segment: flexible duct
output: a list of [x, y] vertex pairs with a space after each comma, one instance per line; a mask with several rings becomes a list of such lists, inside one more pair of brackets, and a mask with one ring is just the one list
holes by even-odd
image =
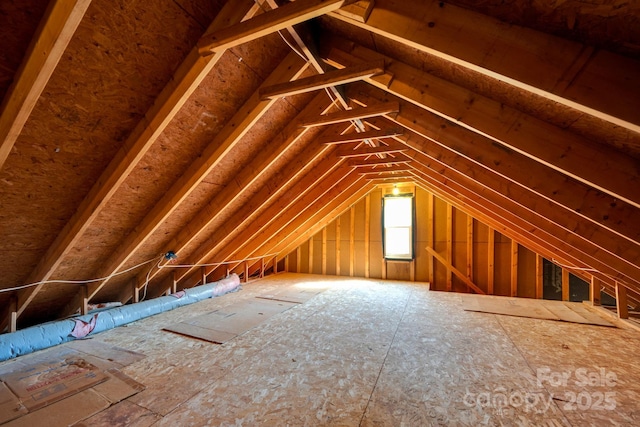
[[214, 283], [199, 286], [167, 296], [110, 309], [69, 319], [55, 321], [27, 328], [11, 333], [0, 335], [0, 361], [6, 360], [50, 347], [91, 334], [91, 335], [147, 317], [206, 299], [223, 295], [239, 288], [240, 282], [238, 275], [234, 273], [226, 278]]

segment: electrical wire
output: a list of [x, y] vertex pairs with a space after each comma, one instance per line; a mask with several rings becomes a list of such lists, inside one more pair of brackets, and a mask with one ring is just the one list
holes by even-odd
[[55, 283], [62, 284], [85, 284], [103, 281], [108, 280], [114, 277], [127, 273], [140, 267], [150, 263], [156, 260], [156, 257], [129, 268], [120, 272], [114, 273], [108, 276], [100, 278], [85, 280], [66, 280], [60, 279], [50, 280], [46, 280], [9, 288], [0, 289], [0, 293], [9, 292], [15, 291], [31, 287], [36, 286]]

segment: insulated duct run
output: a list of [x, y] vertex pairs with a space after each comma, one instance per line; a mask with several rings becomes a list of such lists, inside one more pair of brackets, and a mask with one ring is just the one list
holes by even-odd
[[60, 344], [69, 341], [114, 328], [126, 324], [163, 312], [210, 298], [220, 296], [239, 288], [240, 282], [239, 276], [235, 273], [217, 282], [199, 286], [170, 295], [146, 301], [118, 307], [78, 317], [51, 322], [27, 328], [11, 333], [0, 335], [0, 361], [6, 360]]

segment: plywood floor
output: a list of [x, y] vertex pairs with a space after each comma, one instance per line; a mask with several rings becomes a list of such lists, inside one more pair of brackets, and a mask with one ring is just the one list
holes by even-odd
[[[242, 291], [155, 316], [97, 335], [92, 339], [147, 355], [122, 369], [125, 374], [146, 386], [145, 390], [82, 422], [89, 426], [306, 425], [358, 426], [501, 425], [537, 426], [640, 425], [640, 332], [629, 330], [464, 311], [462, 295], [429, 291], [426, 285], [291, 274], [281, 274], [245, 285]], [[305, 281], [327, 281], [328, 290], [272, 318], [221, 346], [161, 330], [165, 326], [294, 284], [303, 287]]]

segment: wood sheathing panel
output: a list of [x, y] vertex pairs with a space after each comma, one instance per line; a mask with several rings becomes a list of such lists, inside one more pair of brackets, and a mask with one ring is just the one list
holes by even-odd
[[[7, 227], [9, 240], [3, 239], [1, 245], [4, 254], [0, 266], [7, 274], [0, 279], [4, 285], [23, 282], [68, 220], [103, 170], [171, 76], [175, 67], [195, 43], [203, 31], [200, 25], [175, 3], [121, 2], [115, 8], [113, 2], [97, 0], [92, 3], [38, 102], [0, 175], [0, 179], [4, 184], [0, 190], [0, 222]], [[85, 251], [80, 251], [82, 265], [73, 277], [89, 276], [101, 261], [100, 256], [87, 257]], [[85, 250], [110, 244], [104, 236], [93, 240], [89, 238], [82, 243]], [[33, 321], [42, 320], [35, 307], [24, 318], [33, 316]], [[39, 298], [48, 299], [50, 290]], [[10, 247], [4, 246], [7, 241], [13, 242]], [[118, 234], [118, 228], [108, 233]], [[165, 25], [169, 19], [173, 25]]]
[[48, 4], [48, 0], [7, 0], [0, 3], [0, 101], [4, 97], [26, 52], [32, 38]]
[[[351, 40], [363, 46], [410, 65], [415, 68], [429, 73], [437, 77], [451, 82], [477, 94], [494, 100], [562, 128], [567, 129], [597, 144], [610, 145], [631, 152], [640, 159], [640, 135], [629, 130], [531, 93], [517, 88], [500, 80], [491, 78], [438, 57], [384, 37], [324, 16], [322, 20], [324, 28], [339, 37]], [[475, 99], [469, 98], [465, 109], [473, 106]]]

